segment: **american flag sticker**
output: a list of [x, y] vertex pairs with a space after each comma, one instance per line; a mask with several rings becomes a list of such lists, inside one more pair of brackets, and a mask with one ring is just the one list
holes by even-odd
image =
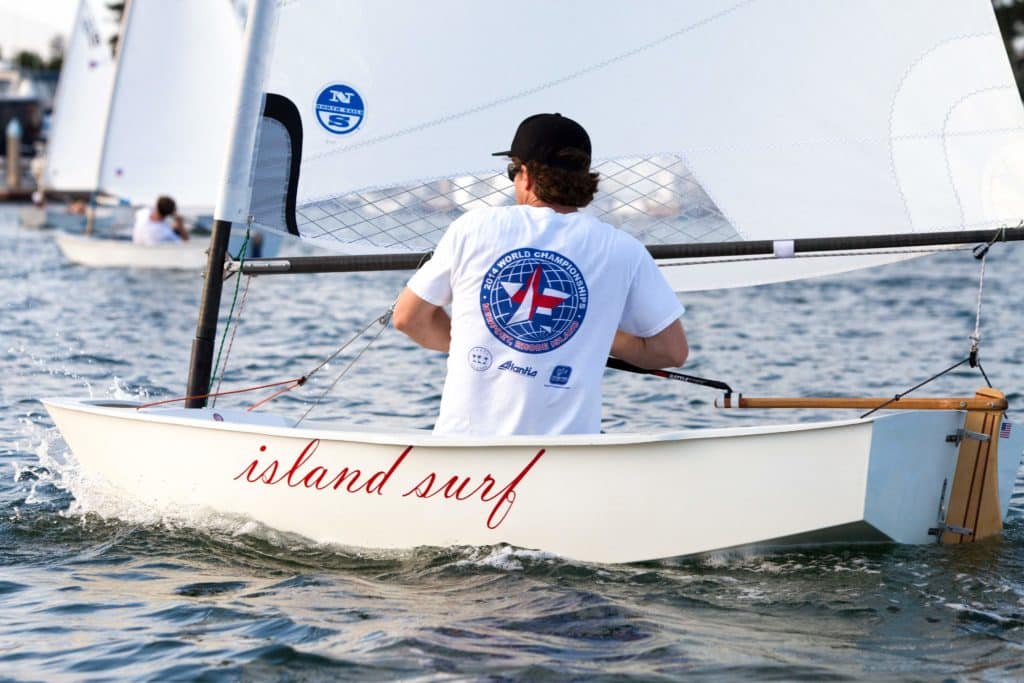
[[999, 436], [1004, 439], [1009, 437], [1011, 433], [1011, 423], [1008, 421], [1003, 421], [1000, 427]]

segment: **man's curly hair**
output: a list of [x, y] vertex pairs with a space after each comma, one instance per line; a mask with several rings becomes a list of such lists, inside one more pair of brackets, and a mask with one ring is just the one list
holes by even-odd
[[[575, 207], [585, 207], [591, 202], [598, 189], [599, 174], [588, 170], [578, 171], [568, 171], [543, 164], [537, 161], [522, 162], [519, 158], [513, 157], [515, 163], [525, 165], [534, 181], [534, 192], [538, 198], [547, 203]], [[589, 156], [580, 150], [571, 150], [586, 157], [586, 165], [589, 166]]]

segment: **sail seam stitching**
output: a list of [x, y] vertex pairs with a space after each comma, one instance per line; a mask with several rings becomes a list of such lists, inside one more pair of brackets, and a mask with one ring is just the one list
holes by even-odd
[[760, 0], [744, 0], [693, 23], [612, 57], [584, 67], [566, 75], [491, 101], [451, 114], [362, 141], [358, 143], [325, 151], [305, 159], [306, 163], [341, 154], [430, 128], [505, 104], [574, 80], [582, 76], [605, 68], [614, 63], [628, 59], [675, 39], [687, 33], [699, 29]]
[[908, 199], [898, 175], [895, 157], [895, 146], [894, 125], [897, 101], [911, 73], [931, 55], [940, 49], [956, 42], [981, 38], [990, 38], [994, 35], [990, 32], [960, 35], [950, 38], [932, 46], [919, 55], [907, 68], [902, 75], [890, 101], [889, 122], [889, 159], [892, 178], [901, 199], [907, 219], [907, 223], [913, 231], [914, 223]]

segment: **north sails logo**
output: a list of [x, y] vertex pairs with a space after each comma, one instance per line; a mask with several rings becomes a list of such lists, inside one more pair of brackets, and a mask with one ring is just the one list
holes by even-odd
[[516, 365], [511, 361], [506, 361], [499, 366], [499, 370], [510, 371], [514, 373], [529, 377], [536, 377], [538, 373], [534, 368], [527, 366], [520, 366]]
[[352, 133], [358, 129], [365, 118], [366, 110], [363, 98], [352, 86], [342, 83], [333, 83], [320, 91], [314, 104], [314, 112], [319, 123], [325, 130], [336, 135], [346, 135]]

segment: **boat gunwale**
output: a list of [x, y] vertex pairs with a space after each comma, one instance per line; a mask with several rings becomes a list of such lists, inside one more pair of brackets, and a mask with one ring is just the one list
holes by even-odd
[[[386, 431], [362, 431], [324, 421], [309, 421], [311, 426], [295, 427], [259, 422], [232, 422], [229, 415], [241, 413], [244, 409], [194, 409], [203, 416], [187, 417], [180, 414], [186, 409], [165, 407], [134, 410], [142, 403], [104, 399], [80, 399], [68, 397], [39, 398], [48, 411], [51, 405], [59, 409], [117, 419], [148, 422], [183, 427], [200, 427], [217, 431], [252, 433], [275, 437], [328, 440], [334, 442], [353, 442], [371, 444], [451, 448], [490, 447], [530, 447], [623, 446], [735, 437], [822, 430], [867, 425], [878, 419], [888, 419], [919, 412], [965, 412], [960, 410], [944, 411], [905, 411], [899, 414], [873, 415], [865, 418], [737, 427], [696, 428], [685, 430], [574, 435], [533, 435], [490, 437], [435, 435], [427, 430]], [[213, 412], [225, 416], [224, 422], [208, 418]], [[254, 415], [274, 415], [265, 413], [250, 413]]]

